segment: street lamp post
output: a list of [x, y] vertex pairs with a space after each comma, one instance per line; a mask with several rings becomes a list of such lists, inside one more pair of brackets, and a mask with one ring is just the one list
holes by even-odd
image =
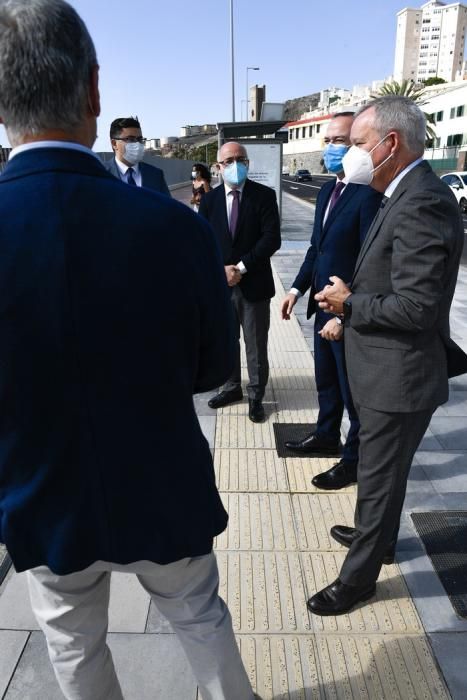
[[249, 103], [249, 91], [248, 72], [251, 70], [257, 71], [261, 69], [258, 67], [251, 67], [251, 66], [246, 68], [246, 104], [247, 116], [246, 121], [249, 121], [248, 107]]
[[233, 0], [230, 0], [230, 32], [231, 54], [231, 81], [232, 103], [232, 122], [235, 122], [235, 87], [234, 64], [234, 31], [233, 8]]

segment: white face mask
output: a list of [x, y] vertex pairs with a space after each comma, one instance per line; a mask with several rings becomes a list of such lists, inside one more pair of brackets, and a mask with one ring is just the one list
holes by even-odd
[[374, 173], [381, 167], [391, 158], [393, 154], [391, 154], [381, 163], [375, 168], [370, 154], [388, 137], [386, 136], [378, 142], [369, 152], [357, 146], [352, 146], [343, 157], [342, 161], [346, 182], [355, 184], [368, 185], [372, 182]]
[[140, 162], [143, 158], [144, 154], [144, 144], [136, 142], [137, 143], [126, 143], [125, 146], [124, 157], [126, 161], [133, 165]]
[[196, 172], [198, 171], [192, 171], [191, 175], [192, 177], [192, 179], [196, 179], [198, 173]]

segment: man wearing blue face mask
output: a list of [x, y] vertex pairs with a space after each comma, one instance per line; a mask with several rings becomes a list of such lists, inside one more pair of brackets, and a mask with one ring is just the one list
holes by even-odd
[[322, 187], [317, 198], [313, 233], [309, 250], [289, 293], [285, 297], [282, 304], [282, 318], [288, 320], [297, 299], [311, 289], [307, 312], [307, 319], [315, 312], [314, 350], [316, 387], [318, 392], [319, 412], [316, 429], [302, 440], [286, 442], [286, 447], [300, 454], [325, 456], [338, 453], [340, 432], [344, 405], [349, 415], [350, 425], [341, 460], [329, 470], [315, 476], [312, 481], [313, 485], [322, 489], [339, 489], [357, 481], [358, 447], [359, 422], [351, 397], [344, 360], [343, 328], [338, 317], [322, 311], [314, 302], [314, 292], [326, 284], [332, 270], [340, 270], [339, 276], [344, 279], [351, 278], [360, 247], [380, 204], [381, 196], [369, 187], [345, 183], [342, 161], [350, 146], [350, 134], [354, 113], [345, 112], [334, 115], [328, 126], [325, 138], [324, 162], [329, 172], [336, 174], [336, 178]]
[[262, 401], [269, 374], [267, 345], [270, 317], [270, 300], [275, 294], [270, 258], [281, 244], [279, 215], [275, 193], [272, 189], [248, 179], [248, 156], [244, 146], [235, 142], [227, 142], [220, 149], [218, 158], [224, 185], [209, 192], [201, 200], [199, 213], [210, 222], [219, 241], [222, 250], [227, 282], [230, 288], [235, 321], [237, 342], [235, 367], [223, 390], [209, 401], [209, 407], [217, 409], [242, 399], [240, 352], [240, 326], [242, 330], [245, 343], [249, 381], [247, 388], [249, 403], [249, 418], [254, 422], [262, 422], [265, 417]]
[[103, 164], [109, 172], [117, 178], [130, 185], [148, 188], [165, 195], [171, 196], [165, 180], [163, 171], [155, 166], [142, 162], [144, 156], [146, 139], [142, 135], [141, 127], [137, 118], [132, 117], [116, 118], [112, 123], [110, 129], [110, 136], [112, 148], [114, 152], [114, 159]]

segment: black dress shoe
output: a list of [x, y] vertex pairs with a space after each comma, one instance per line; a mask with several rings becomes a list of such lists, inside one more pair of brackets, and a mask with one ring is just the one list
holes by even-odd
[[369, 584], [365, 586], [352, 586], [342, 583], [338, 577], [334, 582], [310, 598], [307, 603], [307, 607], [312, 613], [323, 616], [336, 615], [344, 614], [357, 604], [370, 598], [374, 595], [376, 587], [375, 583]]
[[265, 417], [265, 413], [263, 405], [261, 400], [257, 399], [249, 399], [249, 417], [251, 421], [256, 422], [260, 422], [264, 421]]
[[299, 441], [286, 441], [285, 444], [286, 448], [301, 454], [311, 454], [315, 453], [328, 454], [339, 454], [340, 450], [340, 447], [338, 443], [330, 443], [315, 433], [312, 434]]
[[208, 401], [208, 405], [210, 408], [217, 409], [238, 401], [242, 400], [243, 394], [241, 389], [237, 389], [229, 391], [222, 391]]
[[[342, 525], [336, 525], [331, 528], [330, 533], [333, 538], [334, 539], [345, 547], [349, 548], [357, 536], [358, 532], [355, 528]], [[383, 559], [383, 564], [393, 564], [395, 560], [395, 549], [391, 546], [386, 552]]]
[[317, 475], [312, 480], [312, 484], [318, 488], [328, 490], [335, 490], [340, 489], [357, 482], [357, 466], [346, 463], [342, 460], [341, 460], [328, 470]]

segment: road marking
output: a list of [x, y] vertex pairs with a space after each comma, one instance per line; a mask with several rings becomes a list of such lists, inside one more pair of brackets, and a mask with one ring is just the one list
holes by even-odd
[[295, 190], [299, 190], [299, 187], [295, 186], [290, 186], [290, 189]]

